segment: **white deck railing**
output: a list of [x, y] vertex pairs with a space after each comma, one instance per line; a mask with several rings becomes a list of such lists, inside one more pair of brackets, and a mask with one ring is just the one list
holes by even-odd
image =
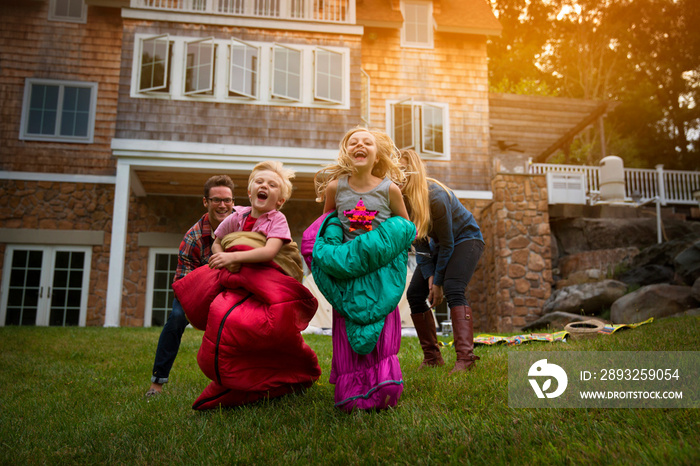
[[[664, 170], [662, 164], [653, 169], [624, 168], [626, 200], [638, 200], [638, 202], [645, 202], [653, 199], [658, 196], [662, 205], [671, 204], [680, 204], [693, 205], [699, 202], [692, 194], [700, 189], [700, 172], [696, 171]], [[545, 174], [549, 172], [562, 173], [584, 173], [588, 195], [591, 200], [600, 190], [599, 173], [600, 167], [591, 166], [563, 165], [535, 163], [529, 165], [529, 174]]]
[[351, 24], [355, 23], [355, 0], [131, 0], [131, 8], [204, 14], [290, 20], [299, 21], [312, 21]]

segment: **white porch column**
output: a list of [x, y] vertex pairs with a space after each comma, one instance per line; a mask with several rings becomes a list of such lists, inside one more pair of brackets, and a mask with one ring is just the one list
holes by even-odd
[[109, 264], [108, 281], [104, 327], [119, 327], [120, 319], [124, 274], [127, 225], [129, 205], [131, 165], [118, 160], [114, 198], [114, 204]]

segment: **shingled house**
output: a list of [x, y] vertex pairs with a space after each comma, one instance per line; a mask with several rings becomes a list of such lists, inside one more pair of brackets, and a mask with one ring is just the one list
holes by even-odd
[[[338, 141], [349, 128], [359, 124], [386, 129], [400, 147], [414, 147], [425, 158], [431, 175], [449, 184], [480, 219], [494, 250], [487, 254], [472, 287], [473, 306], [484, 327], [505, 328], [516, 321], [494, 320], [485, 315], [508, 299], [501, 291], [490, 289], [501, 269], [493, 266], [502, 214], [495, 210], [503, 183], [494, 177], [490, 148], [486, 40], [502, 28], [484, 0], [9, 0], [0, 5], [0, 92], [3, 98], [0, 153], [0, 259], [2, 266], [0, 325], [46, 325], [137, 326], [162, 325], [170, 307], [170, 285], [181, 235], [201, 214], [201, 186], [210, 175], [224, 173], [235, 179], [237, 203], [246, 203], [245, 186], [249, 170], [259, 161], [276, 158], [297, 171], [295, 191], [284, 210], [296, 238], [322, 211], [314, 199], [312, 177], [318, 169], [336, 159]], [[544, 278], [531, 309], [549, 292]]]

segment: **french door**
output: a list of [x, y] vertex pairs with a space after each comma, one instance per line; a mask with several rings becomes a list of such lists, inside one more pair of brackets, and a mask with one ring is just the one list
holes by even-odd
[[171, 287], [175, 273], [178, 261], [178, 248], [150, 248], [149, 255], [146, 301], [146, 307], [144, 315], [144, 326], [148, 327], [153, 326], [163, 326], [165, 323], [172, 309], [174, 297], [174, 293]]
[[79, 246], [61, 246], [7, 245], [2, 275], [2, 292], [0, 304], [0, 325], [45, 326], [85, 326], [92, 248]]

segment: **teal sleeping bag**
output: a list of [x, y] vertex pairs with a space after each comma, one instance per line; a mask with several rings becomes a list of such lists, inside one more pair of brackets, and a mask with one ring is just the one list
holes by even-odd
[[336, 213], [327, 216], [318, 231], [313, 248], [312, 271], [316, 285], [330, 303], [345, 319], [349, 342], [354, 351], [362, 355], [370, 353], [375, 347], [387, 316], [397, 307], [405, 288], [407, 271], [407, 252], [415, 238], [416, 230], [413, 223], [401, 217], [392, 217], [383, 222], [375, 229], [359, 236], [351, 241], [343, 243], [343, 230]]

